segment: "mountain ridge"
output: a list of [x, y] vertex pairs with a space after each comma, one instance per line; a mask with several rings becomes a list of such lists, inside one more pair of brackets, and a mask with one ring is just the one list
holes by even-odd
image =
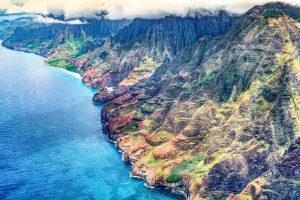
[[[79, 60], [80, 63], [86, 63], [87, 70], [83, 72], [83, 80], [87, 82], [92, 79], [100, 81], [90, 84], [94, 87], [101, 87], [99, 91], [94, 97], [94, 101], [100, 101], [104, 102], [122, 94], [126, 89], [147, 78], [151, 75], [160, 64], [166, 63], [170, 62], [179, 51], [185, 47], [192, 45], [200, 37], [205, 35], [212, 36], [223, 34], [235, 21], [237, 17], [223, 16], [210, 16], [202, 18], [197, 18], [185, 17], [187, 18], [169, 16], [161, 19], [150, 20], [146, 19], [146, 29], [144, 26], [141, 19], [134, 20], [131, 24], [124, 28], [104, 45]], [[131, 34], [134, 34], [135, 40], [128, 40], [123, 43], [122, 37], [127, 38], [123, 33], [130, 34], [129, 38], [133, 37]], [[115, 91], [111, 92], [107, 91], [106, 87], [115, 87]], [[107, 54], [104, 60], [99, 55], [103, 53]], [[132, 28], [136, 33], [131, 33], [126, 30]], [[124, 70], [122, 73], [114, 73], [114, 71], [119, 71]], [[92, 63], [88, 60], [93, 60]]]
[[[138, 86], [130, 92], [115, 99], [107, 104], [103, 110], [102, 117], [105, 121], [104, 129], [110, 139], [116, 140], [118, 148], [124, 152], [124, 158], [133, 163], [133, 173], [146, 179], [149, 185], [161, 185], [178, 188], [185, 192], [190, 199], [196, 199], [220, 197], [229, 197], [229, 199], [253, 199], [267, 197], [271, 199], [296, 199], [299, 185], [280, 181], [282, 177], [287, 177], [291, 180], [297, 179], [296, 167], [291, 174], [285, 172], [290, 165], [282, 163], [292, 162], [295, 167], [299, 165], [296, 154], [298, 147], [297, 137], [299, 136], [297, 110], [298, 78], [291, 74], [298, 74], [299, 46], [299, 23], [276, 8], [256, 6], [240, 18], [225, 36], [211, 40], [201, 39], [195, 46], [185, 49], [169, 64], [160, 66], [147, 82]], [[277, 189], [285, 185], [285, 189]], [[284, 153], [283, 149], [290, 149]], [[292, 143], [292, 148], [287, 147]]]

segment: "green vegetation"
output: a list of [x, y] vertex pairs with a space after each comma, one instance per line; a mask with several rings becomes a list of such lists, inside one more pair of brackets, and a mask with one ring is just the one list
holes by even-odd
[[130, 113], [134, 111], [134, 108], [130, 108], [122, 110], [119, 112], [119, 115], [125, 115]]
[[[224, 197], [218, 197], [211, 195], [209, 198], [209, 200], [226, 200], [226, 198]], [[242, 200], [242, 199], [241, 198], [241, 200]]]
[[261, 23], [258, 24], [257, 29], [259, 32], [263, 30], [265, 28], [265, 24], [261, 22]]
[[30, 44], [25, 47], [29, 49], [32, 50], [37, 50], [43, 48], [43, 44], [35, 43], [31, 44]]
[[152, 167], [159, 166], [165, 162], [165, 160], [161, 160], [153, 158], [153, 155], [150, 160], [147, 162], [147, 166]]
[[46, 60], [47, 63], [54, 66], [66, 69], [70, 71], [78, 72], [77, 68], [75, 63], [77, 58], [78, 58], [89, 50], [95, 48], [95, 44], [93, 43], [98, 43], [94, 40], [96, 39], [88, 38], [75, 38], [71, 37], [66, 41], [62, 44], [57, 47], [56, 50], [57, 52], [47, 59]]
[[218, 72], [214, 71], [213, 72], [207, 75], [206, 76], [205, 72], [202, 74], [200, 79], [199, 80], [195, 80], [192, 82], [192, 86], [191, 91], [195, 91], [203, 86], [208, 84], [212, 82], [217, 77], [217, 73]]
[[135, 118], [135, 119], [140, 120], [141, 120], [145, 119], [148, 115], [139, 111], [139, 112], [136, 113]]
[[268, 104], [265, 99], [260, 96], [256, 101], [256, 103], [253, 107], [251, 115], [253, 119], [258, 119], [267, 113], [268, 109], [269, 109]]
[[133, 132], [138, 131], [138, 122], [134, 121], [133, 121], [127, 125], [124, 131], [128, 133], [129, 132]]
[[184, 84], [183, 82], [176, 82], [175, 85], [175, 87], [180, 88], [182, 88]]
[[77, 72], [78, 72], [76, 68], [76, 65], [72, 64], [73, 63], [68, 62], [67, 57], [62, 57], [60, 58], [53, 58], [46, 60], [48, 64], [53, 66], [63, 68], [70, 71]]
[[189, 95], [193, 94], [195, 91], [191, 89], [188, 89], [184, 91], [184, 94]]
[[281, 10], [274, 8], [268, 8], [265, 13], [264, 16], [265, 19], [269, 19], [273, 18], [277, 19], [282, 16], [284, 16], [284, 12]]
[[158, 132], [156, 136], [156, 140], [162, 142], [166, 141], [171, 138], [172, 138], [173, 134], [167, 131], [162, 130]]
[[262, 89], [262, 94], [265, 100], [269, 102], [275, 101], [278, 95], [277, 93], [270, 88], [266, 87]]
[[195, 172], [196, 170], [197, 164], [198, 164], [204, 160], [205, 156], [206, 155], [202, 152], [201, 152], [196, 155], [190, 160], [185, 160], [181, 161], [181, 163], [177, 165], [172, 168], [170, 173], [166, 180], [166, 181], [170, 183], [173, 182], [177, 182], [181, 180], [183, 174], [188, 173]]
[[171, 173], [166, 179], [167, 182], [170, 183], [181, 181], [182, 177], [182, 175]]
[[141, 110], [142, 113], [151, 113], [155, 111], [158, 107], [158, 105], [154, 104], [156, 105], [148, 104], [143, 104]]
[[163, 177], [164, 173], [162, 169], [161, 168], [156, 171], [156, 176], [159, 178]]

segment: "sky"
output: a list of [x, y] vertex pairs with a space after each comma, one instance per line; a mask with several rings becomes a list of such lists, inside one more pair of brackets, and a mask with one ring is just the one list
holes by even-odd
[[[146, 18], [161, 17], [172, 14], [183, 16], [192, 10], [203, 9], [216, 10], [225, 9], [231, 12], [239, 14], [243, 13], [255, 5], [260, 5], [268, 2], [272, 2], [275, 0], [0, 0], [0, 9], [4, 9], [9, 13], [21, 13], [19, 12], [34, 13], [47, 14], [51, 13], [62, 14], [67, 18], [91, 17], [95, 17], [97, 13], [104, 10], [108, 12], [107, 18], [116, 19], [142, 17]], [[282, 2], [289, 3], [293, 5], [300, 5], [300, 0], [282, 0]]]

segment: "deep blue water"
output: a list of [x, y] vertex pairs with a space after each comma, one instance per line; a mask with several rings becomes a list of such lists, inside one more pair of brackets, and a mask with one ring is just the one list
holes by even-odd
[[181, 197], [174, 195], [163, 189], [149, 189], [145, 187], [143, 181], [135, 179], [129, 177], [131, 166], [123, 162], [119, 153], [114, 146], [106, 140], [105, 136], [101, 131], [101, 125], [99, 115], [102, 106], [96, 106], [91, 103], [93, 92], [81, 83], [81, 80], [59, 69], [51, 67], [44, 63], [41, 57], [31, 54], [13, 51], [0, 47], [0, 174], [0, 199], [14, 200], [19, 199], [99, 199], [158, 199], [162, 200], [173, 199], [183, 199]]

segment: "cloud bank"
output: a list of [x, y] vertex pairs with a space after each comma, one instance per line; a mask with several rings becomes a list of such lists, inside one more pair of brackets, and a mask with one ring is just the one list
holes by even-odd
[[50, 24], [67, 24], [74, 25], [83, 24], [87, 24], [87, 22], [86, 21], [82, 21], [78, 19], [70, 20], [63, 20], [55, 19], [50, 17], [46, 17], [41, 15], [37, 15], [34, 19], [34, 21], [41, 23]]
[[[143, 17], [147, 18], [160, 17], [167, 15], [173, 14], [181, 16], [186, 15], [190, 10], [203, 9], [215, 10], [220, 9], [224, 9], [234, 13], [242, 13], [246, 11], [254, 5], [259, 5], [270, 2], [274, 2], [274, 0], [61, 0], [57, 1], [51, 0], [0, 0], [0, 9], [5, 9], [7, 13], [18, 13], [22, 12], [31, 13], [37, 13], [46, 15], [50, 13], [54, 13], [59, 15], [63, 14], [66, 19], [78, 18], [83, 17], [89, 18], [98, 17], [100, 12], [107, 11], [108, 13], [106, 17], [112, 19]], [[289, 3], [293, 5], [300, 5], [300, 0], [282, 0], [282, 2]]]

